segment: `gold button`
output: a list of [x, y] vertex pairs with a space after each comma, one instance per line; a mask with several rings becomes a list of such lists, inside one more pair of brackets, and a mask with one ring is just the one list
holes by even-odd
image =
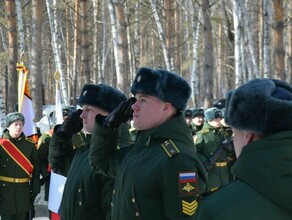
[[139, 212], [136, 212], [135, 215], [137, 217], [139, 217], [140, 213], [139, 215]]
[[82, 202], [80, 200], [79, 202], [79, 206], [82, 206]]
[[19, 181], [18, 177], [17, 179], [16, 177], [15, 182], [18, 183]]
[[135, 198], [132, 198], [132, 203], [135, 203]]

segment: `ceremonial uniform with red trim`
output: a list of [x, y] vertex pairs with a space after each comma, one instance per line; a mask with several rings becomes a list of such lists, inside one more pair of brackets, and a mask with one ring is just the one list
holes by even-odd
[[113, 197], [112, 216], [112, 220], [128, 220], [137, 219], [162, 220], [166, 219], [171, 220], [193, 219], [197, 204], [197, 194], [205, 190], [205, 183], [206, 177], [205, 170], [197, 158], [194, 149], [195, 149], [191, 132], [184, 119], [183, 116], [176, 116], [158, 127], [143, 131], [138, 131], [134, 145], [130, 147], [117, 150], [118, 131], [105, 128], [96, 123], [91, 142], [90, 157], [90, 162], [95, 171], [108, 175], [116, 176], [116, 183]]
[[[9, 135], [9, 131], [5, 129], [3, 136], [6, 139], [17, 148], [24, 157], [28, 159], [29, 162], [33, 167], [31, 174], [28, 174], [20, 165], [9, 154], [3, 147], [0, 147], [0, 215], [5, 214], [19, 214], [28, 212], [32, 206], [32, 200], [40, 192], [39, 171], [39, 159], [35, 145], [31, 140], [27, 139], [23, 133], [21, 135], [19, 138], [13, 138]], [[24, 160], [23, 157], [18, 159]], [[11, 155], [17, 159], [15, 155]]]

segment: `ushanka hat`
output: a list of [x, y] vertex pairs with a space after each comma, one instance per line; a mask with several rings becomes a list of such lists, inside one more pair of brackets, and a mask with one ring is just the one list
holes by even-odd
[[187, 118], [193, 118], [193, 113], [192, 109], [186, 109], [184, 112], [184, 117]]
[[292, 86], [289, 84], [283, 81], [272, 79], [254, 79], [229, 92], [226, 97], [225, 120], [227, 124], [239, 130], [249, 131], [260, 134], [271, 134], [287, 130], [292, 130]]
[[149, 95], [154, 96], [164, 101], [169, 102], [179, 111], [182, 111], [186, 108], [188, 99], [189, 99], [191, 92], [191, 88], [187, 82], [183, 78], [177, 74], [163, 69], [153, 69], [145, 67], [141, 67], [138, 71], [134, 80], [131, 87], [131, 93], [135, 95], [138, 93], [141, 93]]
[[79, 98], [79, 105], [82, 106], [86, 104], [86, 105], [90, 105], [99, 107], [108, 112], [112, 112], [121, 102], [126, 101], [127, 97], [120, 91], [117, 89], [105, 84], [85, 84], [81, 92], [81, 94]]
[[7, 129], [12, 123], [14, 123], [16, 121], [20, 120], [20, 122], [21, 120], [24, 126], [25, 120], [24, 115], [18, 112], [11, 112], [13, 113], [9, 113], [7, 116], [6, 114], [5, 121]]
[[194, 109], [193, 112], [193, 117], [203, 116], [204, 118], [204, 110], [200, 108], [198, 109]]
[[222, 113], [220, 109], [215, 107], [213, 107], [206, 109], [206, 110], [204, 114], [205, 118], [206, 121], [210, 121], [213, 120], [217, 118], [223, 118], [223, 117]]

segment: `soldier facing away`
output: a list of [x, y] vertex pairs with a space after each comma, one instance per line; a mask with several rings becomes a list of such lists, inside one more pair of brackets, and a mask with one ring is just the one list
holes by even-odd
[[232, 127], [235, 152], [238, 159], [232, 168], [232, 172], [235, 176], [236, 180], [228, 185], [223, 187], [210, 195], [203, 197], [196, 214], [196, 220], [224, 220], [228, 219], [245, 220], [256, 220], [261, 219], [272, 220], [276, 219], [287, 220], [292, 219], [292, 138], [292, 86], [283, 81], [271, 79], [253, 79], [227, 94], [226, 102], [225, 119], [226, 123]]

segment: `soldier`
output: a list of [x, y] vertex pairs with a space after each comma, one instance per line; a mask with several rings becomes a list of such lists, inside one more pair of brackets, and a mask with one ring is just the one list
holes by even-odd
[[230, 182], [230, 175], [229, 175], [227, 154], [223, 152], [219, 154], [217, 152], [221, 151], [220, 147], [223, 141], [228, 139], [231, 137], [222, 129], [220, 121], [223, 117], [220, 109], [212, 107], [205, 111], [205, 122], [202, 130], [197, 133], [194, 139], [198, 155], [205, 167], [208, 172], [208, 180], [209, 178], [208, 186], [208, 190], [212, 190], [215, 188], [220, 187]]
[[[104, 117], [97, 115], [90, 151], [90, 163], [94, 169], [107, 175], [117, 176], [113, 198], [112, 215], [112, 220], [151, 219], [193, 219], [197, 204], [197, 194], [205, 190], [205, 170], [197, 158], [194, 149], [194, 145], [191, 133], [184, 119], [183, 113], [192, 90], [187, 82], [177, 74], [164, 70], [145, 68], [140, 68], [131, 87], [131, 92], [136, 96], [123, 103], [108, 116]], [[128, 121], [132, 117], [137, 131], [135, 143], [127, 149], [117, 150], [119, 129], [117, 129], [122, 122]]]
[[193, 135], [194, 135], [203, 128], [204, 122], [204, 110], [200, 108], [198, 109], [194, 109], [193, 112], [192, 126], [193, 130]]
[[39, 172], [39, 160], [35, 144], [30, 139], [26, 138], [23, 132], [23, 128], [25, 121], [25, 117], [20, 113], [14, 112], [7, 115], [5, 119], [7, 129], [4, 130], [3, 136], [0, 140], [0, 208], [0, 212], [1, 220], [12, 220], [10, 219], [24, 220], [27, 212], [31, 210], [35, 198], [40, 191]]
[[193, 134], [194, 134], [192, 122], [193, 117], [193, 113], [192, 109], [186, 109], [184, 112], [184, 114], [185, 120], [190, 129], [192, 133]]
[[[109, 177], [104, 176], [93, 171], [89, 165], [88, 158], [90, 143], [94, 125], [95, 117], [97, 114], [106, 115], [118, 106], [121, 102], [126, 100], [126, 96], [118, 90], [105, 84], [85, 84], [79, 98], [79, 104], [82, 108], [73, 113], [60, 125], [55, 126], [52, 138], [50, 142], [49, 161], [53, 170], [66, 176], [67, 178], [61, 203], [59, 211], [62, 220], [91, 220], [95, 219], [104, 220], [110, 220], [112, 193], [114, 183], [114, 179]], [[72, 138], [73, 134], [78, 133], [82, 128], [86, 133], [86, 138], [84, 146], [74, 149], [72, 145]], [[126, 139], [125, 134], [122, 138]]]
[[240, 220], [275, 219], [288, 220], [292, 219], [292, 155], [291, 151], [292, 141], [292, 86], [283, 81], [271, 79], [253, 79], [227, 94], [225, 119], [227, 124], [231, 126], [234, 133], [234, 144], [237, 160], [232, 169], [232, 173], [236, 176], [236, 180], [228, 185], [209, 195], [202, 198], [197, 213], [196, 220], [220, 220], [233, 219]]
[[[43, 133], [39, 139], [38, 142], [37, 148], [40, 160], [40, 173], [42, 177], [41, 180], [41, 185], [44, 185], [45, 191], [44, 201], [48, 201], [49, 191], [50, 180], [51, 170], [48, 159], [49, 151], [49, 146], [50, 142], [53, 132], [53, 126], [54, 128], [55, 124], [51, 123], [56, 120], [49, 120], [51, 121], [50, 126], [52, 126], [51, 129], [46, 132]], [[73, 135], [72, 139], [73, 147], [74, 148], [76, 148], [84, 144], [85, 139], [85, 135], [83, 131], [81, 131], [78, 133]], [[64, 120], [72, 113], [71, 108], [70, 108], [66, 106], [62, 108], [63, 118]], [[53, 111], [52, 116], [53, 117], [55, 117]]]

